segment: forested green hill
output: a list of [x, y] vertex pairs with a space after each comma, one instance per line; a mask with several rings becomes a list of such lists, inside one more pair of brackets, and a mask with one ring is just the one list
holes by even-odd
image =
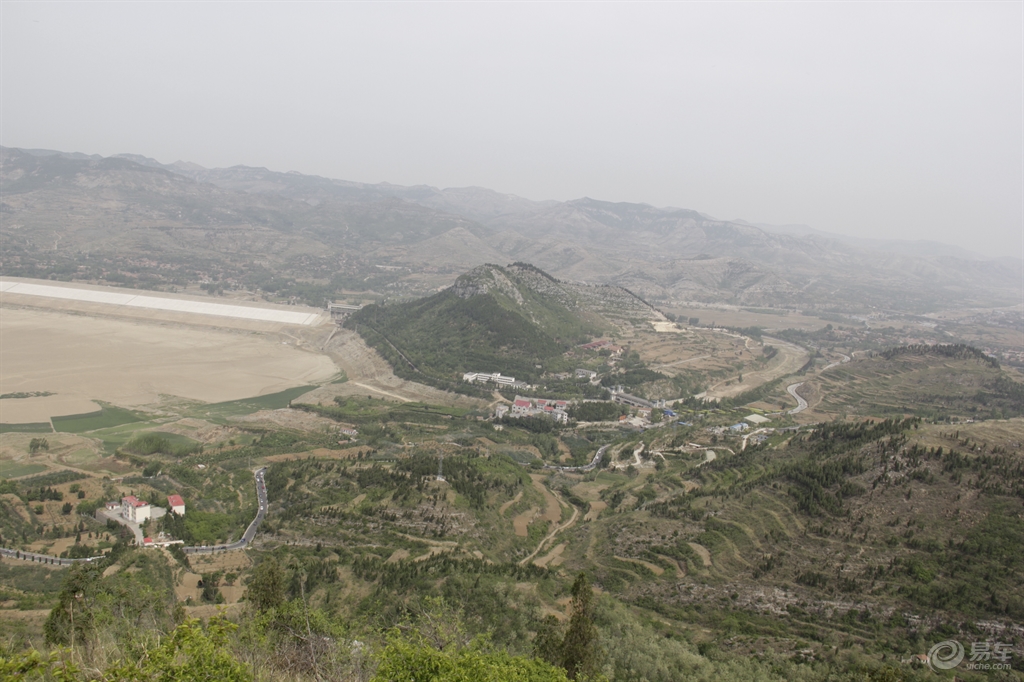
[[528, 381], [537, 377], [574, 345], [585, 342], [601, 332], [603, 320], [580, 305], [574, 292], [531, 266], [518, 264], [508, 267], [483, 265], [459, 277], [454, 286], [430, 297], [400, 304], [379, 304], [366, 307], [345, 323], [354, 328], [395, 367], [396, 373], [415, 380], [436, 383], [458, 382], [465, 371], [498, 372]]

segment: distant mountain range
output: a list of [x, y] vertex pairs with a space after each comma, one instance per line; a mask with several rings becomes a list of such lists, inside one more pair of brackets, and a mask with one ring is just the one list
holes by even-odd
[[531, 262], [561, 279], [622, 286], [658, 305], [707, 302], [828, 309], [892, 309], [917, 312], [955, 305], [985, 306], [1018, 303], [1024, 262], [1013, 258], [987, 259], [943, 244], [858, 239], [823, 233], [801, 226], [771, 226], [713, 219], [696, 211], [590, 199], [538, 202], [477, 187], [443, 189], [352, 182], [243, 166], [211, 170], [184, 161], [166, 165], [138, 155], [103, 157], [49, 151], [0, 148], [2, 235], [0, 272], [13, 275], [87, 278], [154, 286], [200, 280], [218, 280], [313, 300], [363, 288], [400, 296], [421, 295], [449, 283], [461, 272], [484, 263]]

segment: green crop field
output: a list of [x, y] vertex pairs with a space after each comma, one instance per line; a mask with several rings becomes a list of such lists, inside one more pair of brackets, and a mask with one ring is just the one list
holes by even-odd
[[278, 392], [255, 397], [197, 406], [189, 411], [192, 416], [218, 421], [233, 416], [241, 416], [264, 410], [271, 410], [284, 408], [289, 406], [292, 400], [316, 388], [313, 384], [288, 389]]
[[53, 433], [53, 427], [47, 422], [39, 422], [37, 423], [5, 424], [0, 423], [0, 433]]
[[53, 418], [54, 429], [59, 432], [80, 433], [137, 422], [143, 420], [135, 413], [126, 409], [105, 406], [97, 412]]
[[0, 463], [0, 478], [10, 479], [39, 473], [47, 469], [46, 465], [36, 464], [17, 464], [9, 465], [4, 463]]

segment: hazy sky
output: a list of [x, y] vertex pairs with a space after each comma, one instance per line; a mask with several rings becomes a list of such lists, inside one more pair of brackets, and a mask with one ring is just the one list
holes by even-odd
[[213, 167], [245, 164], [360, 181], [449, 186], [479, 185], [535, 199], [595, 198], [691, 208], [719, 217], [771, 223], [804, 223], [823, 230], [863, 236], [937, 239], [993, 255], [1024, 256], [1024, 50], [1022, 2], [983, 3], [482, 3], [22, 3], [5, 0], [0, 5], [0, 144], [102, 154], [139, 153], [166, 162], [182, 159]]

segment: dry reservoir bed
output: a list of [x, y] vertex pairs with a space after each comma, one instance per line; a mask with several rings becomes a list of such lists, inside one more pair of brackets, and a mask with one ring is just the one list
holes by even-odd
[[301, 385], [324, 381], [335, 375], [338, 369], [327, 356], [301, 350], [270, 335], [66, 314], [49, 310], [2, 308], [0, 312], [0, 394], [48, 391], [56, 396], [0, 400], [0, 423], [46, 422], [52, 416], [90, 412], [99, 408], [92, 400], [100, 400], [123, 406], [145, 405], [159, 401], [161, 394], [208, 402], [217, 402], [268, 394]]

